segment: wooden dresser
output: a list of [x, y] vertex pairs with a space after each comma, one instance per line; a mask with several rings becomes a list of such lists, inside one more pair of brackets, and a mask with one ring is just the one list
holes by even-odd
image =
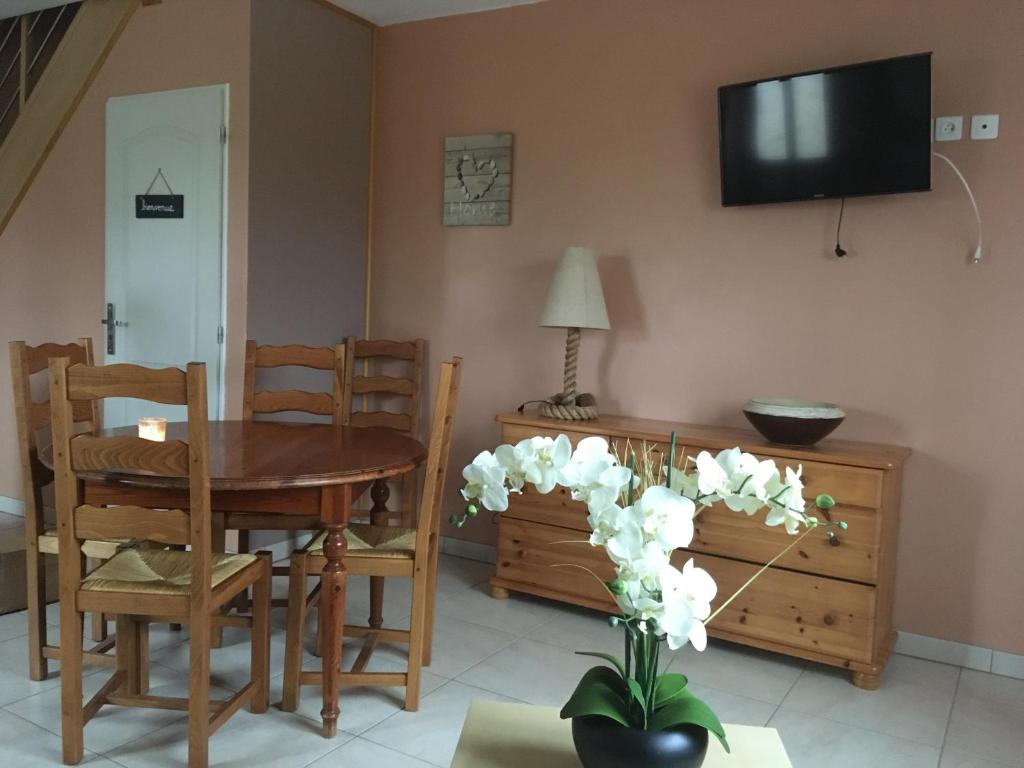
[[[895, 638], [891, 619], [902, 470], [909, 448], [829, 439], [807, 449], [770, 444], [754, 431], [610, 416], [587, 422], [562, 421], [524, 414], [499, 415], [503, 442], [515, 443], [529, 436], [567, 434], [574, 445], [585, 436], [600, 435], [608, 439], [621, 456], [627, 440], [638, 450], [644, 441], [667, 456], [669, 436], [675, 430], [678, 450], [694, 458], [700, 450], [717, 451], [737, 445], [761, 458], [773, 458], [780, 467], [803, 465], [806, 499], [827, 491], [838, 501], [831, 517], [849, 525], [830, 544], [823, 532], [811, 534], [729, 605], [708, 628], [712, 636], [851, 670], [854, 685], [876, 689]], [[546, 496], [531, 490], [510, 497], [509, 510], [499, 516], [497, 571], [490, 584], [494, 598], [508, 597], [509, 591], [523, 592], [615, 613], [615, 603], [590, 574], [579, 568], [551, 566], [576, 562], [608, 580], [614, 572], [604, 550], [580, 542], [590, 535], [585, 504], [572, 501], [566, 489], [558, 488]], [[792, 540], [782, 529], [764, 526], [764, 512], [751, 518], [718, 505], [699, 514], [691, 549], [675, 553], [680, 565], [689, 557], [712, 574], [719, 587], [718, 602], [727, 598]]]

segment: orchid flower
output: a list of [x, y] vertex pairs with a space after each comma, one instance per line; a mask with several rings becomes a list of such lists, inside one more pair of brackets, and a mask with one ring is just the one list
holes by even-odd
[[661, 591], [664, 608], [658, 629], [665, 632], [669, 648], [675, 650], [690, 642], [698, 651], [704, 651], [707, 641], [707, 635], [703, 622], [710, 616], [711, 603], [717, 592], [717, 586], [708, 572], [695, 566], [691, 558], [681, 571], [672, 566], [665, 567], [660, 574]]
[[614, 456], [610, 453], [607, 441], [603, 437], [591, 436], [580, 441], [567, 464], [560, 470], [559, 484], [570, 489], [573, 500], [582, 501], [591, 506], [601, 506], [606, 502], [611, 502], [618, 498], [623, 488], [629, 484], [632, 474], [629, 469], [618, 464]]
[[479, 499], [484, 506], [491, 511], [500, 512], [507, 510], [508, 506], [508, 492], [505, 486], [506, 477], [505, 472], [491, 453], [487, 451], [483, 451], [476, 456], [471, 464], [466, 466], [463, 471], [463, 477], [468, 483], [461, 492], [465, 500]]

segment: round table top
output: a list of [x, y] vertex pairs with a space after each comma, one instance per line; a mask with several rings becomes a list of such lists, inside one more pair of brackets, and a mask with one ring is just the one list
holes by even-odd
[[[388, 429], [343, 427], [331, 424], [266, 421], [210, 421], [209, 426], [209, 465], [212, 490], [256, 490], [309, 487], [350, 483], [399, 475], [410, 471], [426, 458], [426, 448], [416, 439]], [[85, 480], [113, 480], [141, 487], [168, 488], [187, 488], [187, 479], [128, 472], [83, 472], [78, 475]], [[187, 422], [172, 422], [167, 425], [166, 440], [187, 440]], [[137, 426], [101, 430], [98, 436], [136, 436]], [[52, 467], [52, 452], [48, 447], [39, 455], [44, 464]]]

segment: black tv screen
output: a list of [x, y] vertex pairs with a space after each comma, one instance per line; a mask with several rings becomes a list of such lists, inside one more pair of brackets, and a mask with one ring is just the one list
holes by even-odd
[[722, 204], [739, 205], [930, 190], [931, 130], [931, 53], [926, 53], [719, 87], [719, 116]]

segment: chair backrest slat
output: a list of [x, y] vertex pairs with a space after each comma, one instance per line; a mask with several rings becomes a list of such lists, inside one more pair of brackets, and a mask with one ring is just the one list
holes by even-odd
[[68, 397], [72, 400], [93, 400], [114, 397], [131, 397], [165, 404], [180, 405], [186, 404], [188, 399], [184, 373], [178, 368], [151, 369], [127, 364], [116, 364], [107, 366], [92, 366], [69, 372], [68, 381]]
[[189, 473], [189, 445], [182, 441], [159, 442], [131, 436], [117, 437], [97, 437], [89, 435], [80, 435], [71, 440], [71, 458], [73, 471], [117, 470], [140, 471], [170, 477], [187, 477]]
[[297, 345], [273, 346], [255, 346], [254, 362], [257, 368], [268, 368], [288, 366], [294, 366], [312, 368], [323, 370], [333, 370], [335, 362], [335, 349], [331, 347], [312, 347]]
[[[29, 375], [46, 370], [50, 359], [60, 357], [68, 357], [75, 363], [92, 364], [92, 357], [91, 340], [79, 339], [78, 343], [60, 344], [48, 342], [34, 347], [25, 346], [27, 371]], [[12, 344], [23, 344], [23, 342], [13, 342]], [[88, 344], [82, 343], [88, 341]]]
[[187, 545], [191, 543], [190, 514], [181, 510], [162, 510], [155, 514], [149, 508], [132, 505], [124, 505], [112, 508], [104, 508], [86, 504], [76, 507], [74, 517], [75, 534], [82, 539], [103, 539], [116, 538], [148, 540], [170, 545]]
[[399, 342], [387, 340], [352, 340], [356, 342], [353, 347], [353, 354], [356, 359], [375, 358], [389, 358], [413, 362], [421, 355], [422, 340]]
[[354, 375], [352, 379], [352, 390], [354, 395], [374, 393], [390, 394], [411, 397], [415, 394], [412, 379], [387, 376], [368, 376]]
[[[47, 400], [43, 402], [32, 402], [30, 406], [29, 425], [32, 432], [49, 427], [51, 420], [50, 404]], [[93, 418], [93, 405], [88, 401], [73, 401], [73, 415], [76, 422], [91, 422]]]
[[390, 429], [405, 433], [412, 433], [412, 417], [408, 414], [402, 414], [380, 411], [368, 412], [358, 411], [350, 415], [349, 426], [362, 428], [373, 427]]
[[315, 393], [296, 390], [284, 391], [260, 391], [254, 393], [252, 403], [253, 413], [275, 413], [293, 411], [333, 417], [335, 409], [333, 397], [327, 393]]
[[[248, 340], [246, 350], [243, 390], [243, 418], [250, 421], [255, 414], [298, 412], [331, 417], [333, 423], [339, 424], [343, 423], [342, 403], [345, 353], [343, 344], [332, 347], [309, 347], [297, 345], [275, 346], [259, 346], [254, 340]], [[273, 391], [256, 389], [256, 369], [277, 368], [286, 366], [299, 367], [333, 372], [331, 392], [309, 392], [297, 390]]]
[[431, 429], [417, 529], [417, 557], [425, 555], [431, 537], [438, 534], [440, 522], [440, 513], [445, 489], [454, 421], [460, 390], [462, 358], [454, 357], [451, 361], [442, 364], [436, 393]]

